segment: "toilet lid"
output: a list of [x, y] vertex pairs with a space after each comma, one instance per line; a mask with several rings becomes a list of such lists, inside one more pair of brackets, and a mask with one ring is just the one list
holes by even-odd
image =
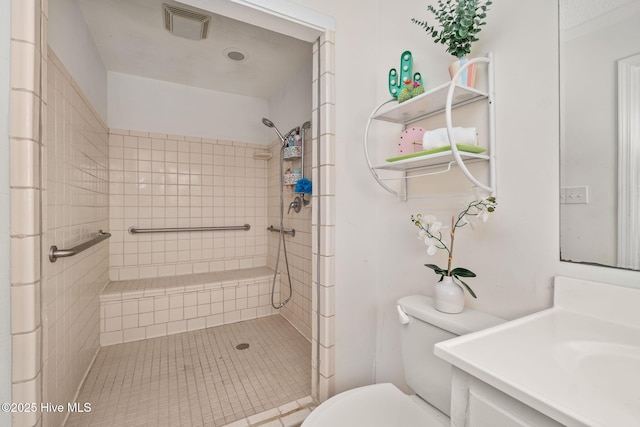
[[333, 397], [323, 403], [311, 413], [303, 423], [301, 427], [352, 427], [357, 426], [378, 427], [392, 427], [396, 426], [409, 427], [414, 426], [418, 427], [441, 426], [443, 421], [438, 420], [407, 395], [390, 383], [366, 386], [344, 392]]

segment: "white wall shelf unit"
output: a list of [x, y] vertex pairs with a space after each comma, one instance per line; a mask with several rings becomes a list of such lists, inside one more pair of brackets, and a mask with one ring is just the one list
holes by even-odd
[[[438, 114], [445, 112], [447, 101], [447, 97], [451, 82], [447, 82], [425, 92], [418, 96], [396, 105], [392, 108], [378, 113], [374, 115], [373, 119], [408, 125], [416, 121]], [[467, 87], [457, 85], [452, 100], [452, 107], [456, 108], [470, 103], [488, 98], [488, 93]]]
[[[448, 151], [446, 152], [435, 153], [430, 155], [391, 162], [387, 162], [372, 166], [373, 169], [384, 170], [407, 171], [420, 170], [431, 167], [435, 167], [445, 165], [454, 160], [452, 153]], [[489, 160], [490, 156], [483, 154], [460, 152], [461, 159], [465, 159], [465, 162], [483, 160]]]
[[[494, 102], [493, 89], [493, 66], [492, 53], [485, 57], [479, 57], [469, 61], [450, 81], [427, 91], [423, 94], [399, 104], [395, 99], [382, 103], [372, 112], [367, 123], [364, 140], [365, 156], [372, 174], [376, 180], [383, 188], [404, 200], [408, 198], [406, 181], [410, 178], [450, 171], [452, 165], [457, 165], [473, 185], [495, 196], [496, 190]], [[451, 150], [397, 161], [372, 164], [369, 154], [369, 132], [373, 120], [401, 124], [405, 128], [413, 123], [438, 114], [444, 114]], [[465, 105], [482, 101], [486, 104], [488, 112], [488, 130], [487, 153], [478, 154], [460, 151], [452, 139], [453, 129], [452, 110]], [[486, 64], [487, 91], [483, 91], [456, 84], [457, 77], [466, 68], [475, 63]], [[465, 163], [478, 162], [489, 162], [489, 182], [481, 182], [470, 172]], [[402, 171], [401, 177], [393, 178], [380, 178], [376, 172], [380, 170]], [[390, 187], [383, 181], [402, 180], [402, 189], [398, 191]], [[444, 168], [444, 170], [416, 175], [415, 171]], [[391, 103], [395, 104], [391, 107], [384, 107]]]

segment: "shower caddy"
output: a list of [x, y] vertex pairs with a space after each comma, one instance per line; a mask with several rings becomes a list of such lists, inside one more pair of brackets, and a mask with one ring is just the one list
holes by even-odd
[[[288, 146], [283, 149], [283, 160], [292, 162], [298, 159], [301, 159], [301, 166], [300, 173], [284, 173], [284, 185], [295, 185], [297, 181], [303, 177], [304, 171], [304, 137], [300, 146]], [[305, 131], [301, 129], [302, 133]]]
[[[284, 147], [283, 160], [292, 162], [302, 157], [302, 151], [301, 146], [294, 146], [290, 147]], [[284, 185], [295, 185], [298, 180], [302, 178], [302, 173], [284, 173]]]
[[[393, 99], [380, 104], [370, 115], [366, 126], [363, 145], [367, 164], [375, 180], [386, 190], [405, 201], [409, 198], [407, 190], [407, 179], [437, 174], [450, 171], [452, 165], [457, 164], [469, 181], [475, 186], [495, 196], [496, 190], [495, 137], [495, 119], [493, 76], [493, 57], [490, 52], [486, 57], [477, 57], [466, 63], [453, 77], [450, 82], [443, 84], [407, 101], [380, 111], [385, 104], [398, 101]], [[451, 150], [437, 153], [378, 164], [372, 164], [369, 154], [369, 131], [373, 120], [402, 124], [404, 129], [412, 123], [443, 113], [445, 114], [447, 132]], [[488, 112], [488, 152], [480, 154], [460, 151], [453, 140], [452, 110], [461, 106], [486, 100]], [[486, 92], [457, 84], [457, 79], [464, 69], [475, 63], [486, 64]], [[465, 163], [489, 162], [489, 178], [487, 183], [481, 182], [470, 172]], [[379, 170], [403, 171], [400, 177], [381, 178], [377, 175]], [[401, 180], [402, 186], [400, 191], [395, 190], [382, 181]], [[434, 172], [429, 172], [416, 175], [412, 172], [430, 169], [441, 169]]]

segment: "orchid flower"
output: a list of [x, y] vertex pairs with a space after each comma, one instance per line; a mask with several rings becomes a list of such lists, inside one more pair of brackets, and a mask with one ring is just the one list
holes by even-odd
[[494, 212], [497, 205], [495, 197], [490, 197], [470, 202], [464, 210], [456, 217], [451, 217], [450, 245], [444, 244], [442, 231], [450, 227], [439, 222], [435, 216], [418, 214], [414, 216], [411, 216], [411, 220], [419, 229], [417, 237], [424, 242], [427, 247], [427, 254], [431, 256], [436, 254], [438, 249], [443, 249], [447, 251], [448, 255], [448, 264], [447, 269], [443, 269], [433, 264], [424, 264], [429, 268], [433, 269], [435, 273], [441, 275], [441, 280], [445, 275], [450, 276], [460, 281], [474, 298], [476, 297], [475, 293], [460, 277], [475, 277], [475, 273], [461, 267], [452, 269], [453, 251], [453, 246], [456, 229], [464, 226], [468, 224], [473, 228], [475, 223], [484, 222], [488, 220], [489, 213]]

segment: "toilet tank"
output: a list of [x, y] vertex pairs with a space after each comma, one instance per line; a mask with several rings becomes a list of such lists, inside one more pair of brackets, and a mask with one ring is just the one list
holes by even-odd
[[[461, 313], [455, 314], [442, 313], [434, 309], [432, 298], [421, 295], [413, 295], [398, 299], [398, 308], [401, 313], [401, 337], [403, 367], [406, 384], [420, 397], [450, 417], [451, 379], [451, 365], [433, 354], [434, 344], [461, 335], [481, 330], [504, 322], [504, 320], [491, 315], [466, 308]], [[402, 322], [403, 317], [408, 321]], [[404, 312], [408, 317], [402, 316]]]

